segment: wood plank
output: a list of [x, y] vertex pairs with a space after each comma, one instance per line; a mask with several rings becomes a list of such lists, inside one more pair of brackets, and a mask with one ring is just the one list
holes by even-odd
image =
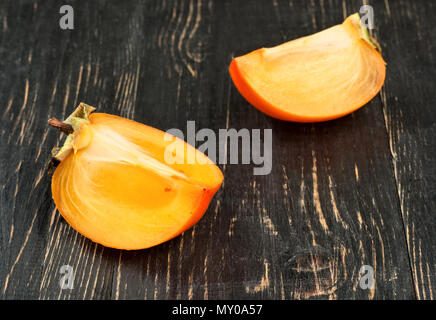
[[379, 30], [380, 37], [384, 39], [382, 45], [388, 65], [387, 79], [382, 94], [383, 110], [388, 131], [397, 187], [408, 247], [417, 299], [433, 299], [436, 295], [436, 281], [433, 277], [436, 273], [436, 245], [434, 238], [436, 231], [436, 199], [435, 195], [436, 177], [436, 144], [434, 138], [436, 134], [436, 114], [433, 109], [436, 96], [434, 88], [434, 80], [436, 76], [436, 37], [434, 33], [436, 22], [433, 15], [436, 9], [436, 3], [427, 1], [385, 1], [389, 8], [389, 14], [381, 17], [383, 25]]
[[[186, 0], [117, 3], [108, 1], [73, 3], [77, 28], [73, 31], [59, 30], [54, 2], [44, 1], [7, 3], [0, 6], [1, 27], [0, 50], [1, 161], [1, 235], [0, 294], [2, 298], [77, 299], [172, 299], [262, 298], [275, 299], [308, 298], [385, 298], [414, 298], [414, 293], [408, 255], [381, 98], [376, 98], [361, 110], [340, 120], [314, 125], [299, 125], [273, 120], [254, 109], [241, 97], [232, 84], [227, 71], [231, 58], [263, 46], [270, 46], [317, 31], [342, 21], [345, 16], [358, 10], [360, 1], [225, 1]], [[161, 129], [178, 128], [184, 130], [187, 120], [195, 120], [198, 128], [210, 128], [216, 132], [222, 128], [273, 128], [273, 172], [267, 176], [252, 176], [253, 165], [221, 165], [226, 180], [202, 221], [179, 237], [155, 248], [137, 251], [118, 251], [97, 245], [79, 235], [60, 217], [51, 200], [50, 179], [44, 172], [50, 148], [59, 142], [58, 133], [45, 127], [49, 116], [64, 118], [81, 100], [95, 106], [101, 111], [122, 115]], [[359, 285], [359, 270], [363, 264], [375, 268], [375, 290], [362, 290]], [[59, 288], [60, 266], [71, 264], [75, 271], [75, 287], [72, 291]], [[380, 36], [385, 39], [390, 26], [387, 22]], [[401, 56], [389, 52], [388, 57], [402, 61]], [[380, 7], [381, 15], [385, 14], [387, 7]]]

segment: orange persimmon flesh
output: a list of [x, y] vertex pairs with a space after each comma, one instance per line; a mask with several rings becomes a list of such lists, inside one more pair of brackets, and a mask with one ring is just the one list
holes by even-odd
[[272, 48], [263, 48], [233, 59], [229, 69], [233, 82], [243, 97], [255, 107], [269, 116], [283, 120], [298, 122], [316, 122], [329, 120], [341, 117], [354, 111], [367, 103], [378, 93], [384, 82], [386, 69], [385, 63], [374, 42], [369, 36], [365, 27], [360, 24], [359, 14], [353, 14], [342, 23], [315, 34], [288, 42]]
[[[178, 138], [170, 136], [183, 145], [186, 157], [189, 151], [194, 152], [197, 159], [201, 160], [202, 164], [188, 162], [168, 164], [164, 156], [167, 146], [173, 142], [166, 137], [164, 132], [128, 119], [103, 113], [93, 113], [76, 122], [76, 127], [72, 135], [68, 152], [57, 150], [60, 160], [52, 178], [52, 195], [57, 208], [68, 223], [84, 236], [107, 247], [122, 249], [141, 249], [151, 247], [171, 239], [194, 225], [204, 214], [211, 200], [223, 181], [222, 173], [216, 165], [205, 155]], [[79, 108], [90, 108], [87, 113], [93, 112], [93, 108], [82, 103]]]

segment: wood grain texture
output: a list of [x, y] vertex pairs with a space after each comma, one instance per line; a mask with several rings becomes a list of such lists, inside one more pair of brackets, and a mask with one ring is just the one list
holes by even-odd
[[436, 96], [434, 81], [436, 77], [436, 36], [433, 31], [436, 26], [436, 22], [432, 17], [436, 10], [436, 4], [432, 2], [424, 4], [420, 2], [389, 1], [389, 14], [383, 19], [391, 21], [391, 33], [380, 28], [379, 35], [388, 40], [382, 45], [388, 61], [395, 61], [398, 66], [397, 70], [388, 74], [382, 94], [383, 111], [387, 128], [401, 212], [403, 218], [413, 276], [415, 293], [418, 299], [433, 299], [436, 295], [436, 245], [434, 239], [436, 232], [436, 145], [435, 141], [436, 131], [436, 114], [434, 109]]
[[[1, 127], [0, 296], [4, 299], [380, 299], [434, 298], [436, 258], [432, 237], [436, 234], [435, 207], [435, 158], [434, 147], [435, 113], [432, 109], [435, 64], [434, 5], [428, 1], [370, 1], [375, 13], [376, 36], [380, 39], [388, 69], [386, 84], [381, 94], [360, 110], [342, 119], [320, 124], [291, 124], [269, 118], [251, 107], [235, 89], [227, 71], [231, 58], [261, 47], [273, 46], [339, 23], [348, 15], [359, 10], [361, 1], [324, 0], [222, 1], [203, 0], [157, 1], [67, 1], [75, 9], [75, 30], [59, 29], [59, 3], [55, 1], [21, 1], [0, 4], [0, 115]], [[220, 165], [225, 177], [223, 185], [200, 222], [180, 236], [155, 248], [137, 251], [122, 251], [102, 247], [79, 235], [60, 216], [51, 200], [50, 179], [45, 172], [50, 150], [63, 138], [45, 125], [49, 117], [65, 118], [81, 100], [96, 107], [99, 111], [121, 115], [163, 130], [174, 128], [185, 130], [187, 120], [195, 120], [197, 128], [209, 128], [215, 131], [225, 128], [273, 129], [273, 169], [269, 176], [252, 176], [253, 165]], [[59, 285], [61, 265], [72, 265], [75, 271], [74, 290], [62, 290]], [[359, 269], [369, 264], [375, 269], [375, 289], [361, 290]]]

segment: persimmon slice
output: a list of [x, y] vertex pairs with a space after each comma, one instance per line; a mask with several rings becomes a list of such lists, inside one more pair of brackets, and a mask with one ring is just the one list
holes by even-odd
[[233, 82], [243, 97], [255, 107], [269, 116], [283, 120], [299, 122], [316, 122], [334, 119], [349, 114], [367, 103], [378, 93], [384, 82], [386, 69], [384, 61], [374, 40], [370, 38], [365, 27], [360, 24], [359, 14], [353, 14], [342, 23], [315, 34], [288, 42], [272, 48], [263, 48], [233, 59], [229, 69]]
[[[68, 223], [81, 234], [92, 240], [105, 246], [121, 249], [139, 249], [151, 247], [173, 238], [194, 225], [204, 214], [211, 200], [221, 185], [223, 178], [221, 171], [208, 157], [183, 141], [175, 137], [171, 141], [165, 132], [121, 117], [102, 113], [94, 113], [89, 115], [93, 108], [82, 103], [73, 116], [66, 120], [63, 125], [71, 125], [75, 131], [69, 135], [63, 148], [56, 150], [55, 156], [60, 162], [52, 176], [52, 195], [57, 208]], [[187, 160], [182, 163], [168, 164], [165, 160], [165, 149], [175, 140], [183, 146], [185, 151], [184, 157], [188, 157], [188, 152], [194, 152], [197, 160], [202, 160], [191, 164]]]

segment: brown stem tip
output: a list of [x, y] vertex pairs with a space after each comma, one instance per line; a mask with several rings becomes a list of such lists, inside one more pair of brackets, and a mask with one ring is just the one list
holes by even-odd
[[62, 122], [55, 118], [52, 118], [48, 120], [48, 124], [53, 127], [64, 133], [68, 135], [74, 132], [74, 130], [72, 126], [68, 124]]

